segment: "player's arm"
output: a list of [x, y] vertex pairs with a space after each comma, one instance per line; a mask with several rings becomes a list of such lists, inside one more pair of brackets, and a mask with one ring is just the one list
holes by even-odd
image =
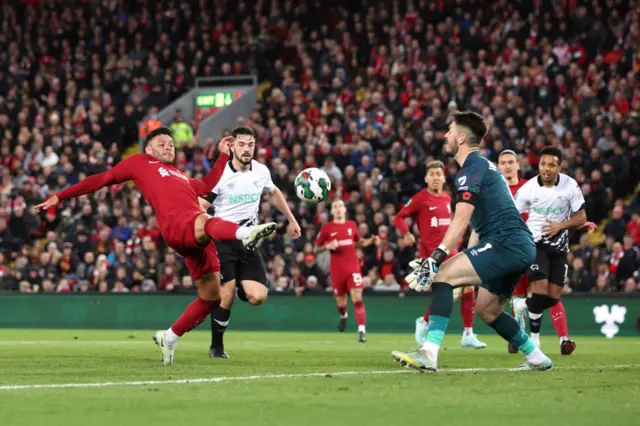
[[380, 240], [378, 236], [374, 235], [368, 238], [362, 238], [358, 240], [357, 245], [359, 247], [365, 248], [373, 244], [377, 244]]
[[480, 244], [480, 240], [479, 236], [475, 231], [473, 228], [468, 243], [468, 247], [472, 247], [476, 246]]
[[529, 211], [530, 204], [530, 199], [529, 195], [530, 193], [529, 189], [530, 187], [527, 183], [518, 190], [514, 196], [514, 202], [519, 213], [521, 214]]
[[285, 216], [289, 222], [289, 231], [290, 235], [296, 238], [300, 237], [301, 233], [300, 227], [295, 217], [291, 211], [289, 207], [288, 203], [284, 196], [278, 187], [271, 182], [271, 194], [270, 198], [271, 202], [276, 208], [280, 212], [285, 215]]
[[202, 195], [207, 194], [215, 188], [223, 174], [227, 163], [230, 157], [230, 152], [229, 145], [234, 137], [229, 136], [222, 139], [219, 144], [220, 154], [213, 167], [207, 175], [202, 180], [190, 178], [189, 181], [197, 195]]
[[338, 243], [336, 239], [332, 240], [333, 241], [328, 241], [328, 233], [323, 225], [321, 229], [319, 234], [315, 242], [315, 252], [318, 253], [327, 250], [334, 250], [338, 247]]
[[394, 225], [398, 230], [400, 235], [405, 237], [406, 242], [410, 244], [415, 243], [415, 236], [410, 232], [405, 219], [408, 217], [413, 217], [418, 213], [417, 208], [418, 204], [419, 204], [417, 199], [418, 195], [417, 193], [415, 196], [410, 199], [396, 215], [394, 221]]
[[564, 230], [581, 228], [587, 221], [584, 196], [577, 182], [575, 182], [571, 193], [569, 202], [572, 213], [571, 219], [561, 222], [553, 222], [547, 219], [547, 224], [542, 229], [544, 235], [549, 238], [553, 237]]
[[120, 162], [111, 169], [101, 173], [90, 176], [79, 182], [59, 192], [55, 195], [44, 202], [35, 206], [36, 211], [45, 210], [57, 205], [61, 201], [71, 198], [73, 198], [92, 193], [101, 189], [106, 186], [124, 182], [131, 180], [134, 176], [132, 170], [135, 170], [134, 164], [139, 160], [139, 156], [134, 156]]

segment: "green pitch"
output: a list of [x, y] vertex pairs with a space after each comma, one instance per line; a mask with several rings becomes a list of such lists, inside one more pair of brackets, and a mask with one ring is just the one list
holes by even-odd
[[[403, 369], [391, 361], [390, 350], [414, 348], [413, 335], [369, 335], [369, 343], [358, 344], [354, 333], [249, 333], [230, 331], [226, 336], [230, 360], [208, 359], [209, 335], [200, 331], [186, 336], [177, 346], [175, 366], [164, 368], [159, 365], [160, 355], [151, 339], [151, 332], [0, 330], [0, 424], [10, 426], [64, 425], [101, 426], [151, 425], [156, 426], [206, 425], [387, 426], [411, 424], [494, 426], [555, 425], [637, 425], [639, 409], [637, 399], [640, 394], [640, 338], [579, 338], [576, 352], [571, 357], [560, 357], [556, 338], [543, 339], [543, 349], [554, 359], [557, 369], [551, 372], [515, 373], [506, 370], [522, 361], [520, 355], [508, 355], [505, 343], [495, 336], [481, 336], [490, 347], [479, 351], [460, 349], [458, 334], [447, 336], [439, 358], [441, 371], [432, 376]], [[189, 383], [183, 379], [200, 379]]]

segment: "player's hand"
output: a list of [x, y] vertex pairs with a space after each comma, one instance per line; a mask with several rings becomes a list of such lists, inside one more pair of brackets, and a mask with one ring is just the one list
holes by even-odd
[[219, 143], [219, 148], [220, 152], [229, 155], [230, 153], [230, 148], [233, 142], [234, 138], [233, 136], [229, 136], [222, 138], [220, 142]]
[[55, 206], [59, 203], [59, 199], [56, 194], [50, 198], [46, 200], [46, 201], [35, 206], [35, 210], [38, 212], [42, 210], [46, 210], [54, 206]]
[[547, 224], [542, 227], [542, 232], [544, 236], [548, 238], [552, 238], [556, 236], [557, 234], [563, 230], [563, 229], [562, 225], [558, 222], [552, 222], [551, 220], [547, 219]]
[[416, 241], [415, 237], [411, 232], [407, 232], [404, 236], [403, 238], [406, 245], [410, 246], [414, 245]]
[[430, 288], [438, 271], [439, 267], [435, 259], [428, 257], [430, 258], [416, 259], [409, 263], [409, 265], [413, 270], [405, 279], [408, 284], [409, 288], [413, 289], [418, 292], [425, 291]]
[[290, 222], [288, 226], [288, 232], [290, 236], [291, 236], [295, 239], [299, 238], [301, 235], [301, 229], [298, 223], [294, 220], [295, 221]]
[[324, 245], [327, 250], [333, 251], [339, 247], [338, 241], [337, 240], [333, 240]]
[[581, 230], [588, 230], [586, 231], [590, 234], [594, 232], [597, 228], [597, 225], [593, 222], [587, 221], [581, 226], [576, 229]]

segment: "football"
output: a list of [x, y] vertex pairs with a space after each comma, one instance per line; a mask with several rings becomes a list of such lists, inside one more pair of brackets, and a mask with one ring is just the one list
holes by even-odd
[[294, 182], [297, 196], [305, 203], [310, 204], [315, 204], [324, 200], [328, 197], [331, 187], [331, 183], [327, 174], [323, 171], [317, 168], [307, 168], [299, 173]]

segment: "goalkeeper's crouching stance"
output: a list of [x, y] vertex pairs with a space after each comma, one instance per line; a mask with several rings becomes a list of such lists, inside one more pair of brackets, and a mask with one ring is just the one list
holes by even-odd
[[[453, 288], [463, 286], [480, 286], [475, 312], [503, 338], [524, 353], [526, 361], [514, 370], [550, 370], [554, 364], [533, 342], [512, 316], [504, 312], [504, 306], [509, 300], [520, 277], [535, 260], [535, 244], [532, 236], [519, 214], [505, 180], [495, 166], [479, 153], [479, 144], [487, 129], [481, 116], [471, 112], [459, 112], [452, 115], [453, 119], [446, 137], [448, 147], [454, 154], [462, 169], [456, 178], [457, 202], [452, 222], [441, 244], [430, 257], [413, 261], [410, 265], [414, 270], [406, 278], [410, 288], [420, 292], [432, 288], [431, 314], [429, 319], [427, 341], [416, 351], [408, 353], [397, 351], [392, 352], [394, 360], [423, 371], [436, 372], [438, 353], [451, 316], [454, 298]], [[470, 223], [474, 226], [468, 248], [445, 261], [450, 251], [456, 247]]]

